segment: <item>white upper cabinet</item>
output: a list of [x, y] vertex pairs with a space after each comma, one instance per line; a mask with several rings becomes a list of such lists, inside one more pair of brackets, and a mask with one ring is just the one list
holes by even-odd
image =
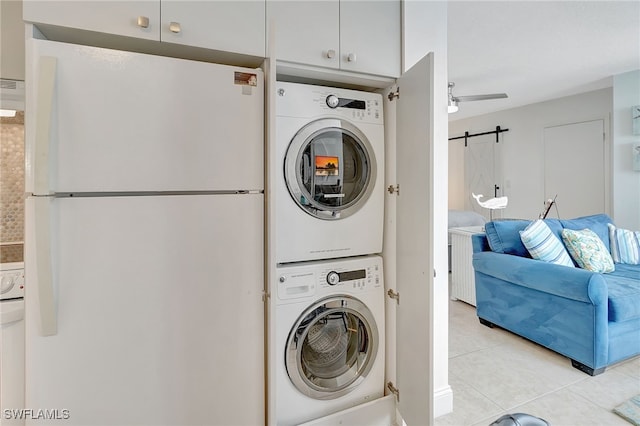
[[55, 0], [24, 0], [23, 12], [24, 20], [38, 24], [45, 24], [150, 40], [263, 57], [265, 56], [265, 0], [234, 1], [230, 0], [193, 1], [173, 0], [114, 1], [94, 0], [65, 1]]
[[401, 26], [399, 0], [298, 0], [294, 2], [281, 0], [267, 0], [267, 21], [276, 25], [276, 38], [275, 42], [277, 59], [302, 64], [391, 77], [400, 76]]
[[344, 70], [394, 77], [398, 77], [400, 73], [401, 61], [400, 57], [401, 45], [400, 37], [401, 33], [400, 1], [383, 0], [371, 1], [341, 0], [340, 5], [340, 67]]
[[263, 57], [265, 56], [265, 1], [246, 0], [242, 1], [175, 1], [163, 1], [161, 3], [161, 24], [160, 37], [161, 41], [192, 46], [207, 48]]
[[340, 30], [339, 22], [340, 4], [339, 0], [331, 0], [321, 1], [317, 0], [277, 1], [267, 0], [267, 20], [276, 26], [276, 51], [277, 59], [303, 64], [334, 68], [339, 68]]
[[160, 1], [71, 1], [49, 0], [24, 0], [23, 7], [23, 19], [28, 22], [40, 23], [72, 28], [151, 40], [160, 40]]

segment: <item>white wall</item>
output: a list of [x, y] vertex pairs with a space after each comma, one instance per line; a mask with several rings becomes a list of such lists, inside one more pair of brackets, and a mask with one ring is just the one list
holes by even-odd
[[433, 367], [434, 413], [435, 417], [451, 412], [453, 408], [452, 392], [448, 382], [448, 303], [447, 212], [448, 153], [447, 76], [447, 2], [440, 1], [405, 0], [403, 18], [403, 71], [407, 70], [429, 52], [434, 52], [434, 78], [433, 85], [435, 110], [433, 118], [434, 144], [431, 151], [433, 167], [431, 171], [432, 187], [426, 189], [431, 191], [433, 210], [432, 224], [433, 236], [432, 244], [433, 264], [437, 274], [433, 281], [433, 300], [431, 304], [433, 311]]
[[[501, 150], [504, 194], [510, 198], [508, 206], [504, 211], [502, 217], [509, 218], [535, 219], [542, 210], [545, 197], [544, 190], [543, 149], [544, 145], [543, 134], [545, 127], [601, 119], [605, 120], [605, 147], [610, 147], [610, 117], [612, 109], [612, 88], [599, 90], [479, 116], [450, 122], [449, 127], [450, 138], [462, 135], [467, 131], [472, 134], [494, 130], [497, 125], [510, 130], [503, 134]], [[450, 141], [449, 204], [450, 208], [461, 208], [464, 204], [464, 149], [464, 139]], [[558, 207], [562, 216], [562, 201], [559, 196]], [[608, 190], [609, 198], [612, 192]]]
[[640, 105], [640, 70], [614, 76], [613, 99], [613, 117], [612, 121], [613, 135], [612, 175], [613, 193], [613, 218], [617, 226], [627, 229], [640, 230], [640, 172], [632, 171], [632, 143], [640, 143], [640, 135], [632, 135], [631, 107]]

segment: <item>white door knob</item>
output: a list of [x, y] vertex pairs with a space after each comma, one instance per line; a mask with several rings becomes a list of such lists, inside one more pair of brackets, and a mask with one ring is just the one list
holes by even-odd
[[169, 26], [169, 30], [174, 33], [176, 33], [176, 34], [181, 32], [181, 27], [180, 23], [174, 22], [170, 22]]
[[347, 57], [348, 62], [356, 62], [356, 54], [354, 53], [349, 53]]
[[137, 25], [142, 28], [148, 28], [149, 26], [149, 18], [145, 16], [138, 16], [137, 21]]
[[336, 51], [332, 49], [331, 49], [327, 51], [326, 56], [327, 58], [332, 59], [335, 57], [336, 53]]

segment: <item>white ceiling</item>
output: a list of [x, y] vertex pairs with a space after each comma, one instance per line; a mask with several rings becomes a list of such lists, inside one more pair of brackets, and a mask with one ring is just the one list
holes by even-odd
[[640, 1], [527, 1], [506, 0], [502, 1], [448, 1], [448, 80], [456, 83], [453, 94], [459, 96], [503, 92], [509, 94], [507, 99], [460, 103], [459, 112], [449, 115], [450, 121], [612, 86], [612, 75], [640, 69]]

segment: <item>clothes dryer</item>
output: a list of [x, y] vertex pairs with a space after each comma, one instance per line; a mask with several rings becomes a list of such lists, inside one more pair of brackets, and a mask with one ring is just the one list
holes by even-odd
[[272, 319], [275, 323], [275, 344], [270, 344], [270, 378], [276, 382], [270, 393], [270, 409], [275, 411], [274, 424], [283, 425], [298, 424], [315, 419], [382, 397], [384, 393], [384, 368], [385, 364], [384, 295], [382, 260], [378, 255], [328, 261], [316, 261], [280, 266], [277, 270], [278, 281], [272, 291]]
[[280, 263], [334, 258], [379, 253], [382, 249], [384, 206], [384, 135], [382, 98], [380, 94], [278, 81], [276, 101], [276, 134], [277, 178], [275, 186], [276, 204], [276, 261]]

